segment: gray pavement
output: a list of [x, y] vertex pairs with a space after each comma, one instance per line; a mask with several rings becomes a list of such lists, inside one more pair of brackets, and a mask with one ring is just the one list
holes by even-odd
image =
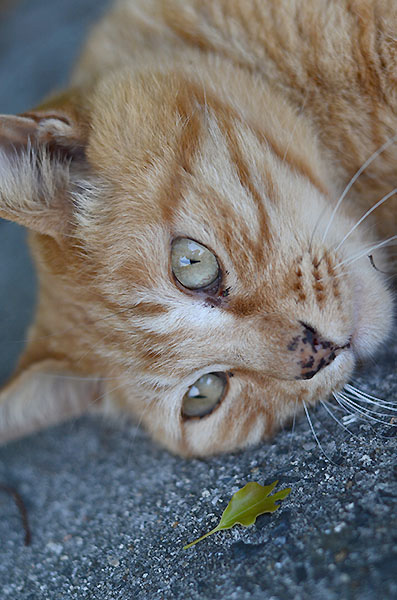
[[[375, 426], [358, 421], [349, 426], [356, 437], [347, 433], [322, 409], [312, 413], [314, 425], [328, 459], [321, 453], [305, 420], [301, 419], [294, 430], [282, 431], [273, 442], [251, 450], [206, 460], [182, 460], [162, 450], [137, 428], [91, 418], [71, 422], [0, 449], [0, 482], [15, 486], [25, 500], [32, 532], [32, 546], [24, 547], [20, 516], [10, 496], [0, 492], [0, 599], [27, 600], [231, 599], [271, 599], [372, 600], [397, 598], [397, 501], [396, 427]], [[52, 88], [62, 84], [89, 22], [101, 11], [103, 3], [96, 0], [24, 0], [0, 17], [0, 112], [22, 111], [35, 103]], [[11, 370], [21, 346], [34, 301], [34, 279], [23, 240], [22, 229], [0, 221], [0, 252], [4, 260], [0, 266], [0, 382]], [[260, 516], [255, 526], [218, 533], [185, 552], [181, 546], [215, 526], [231, 495], [250, 480], [268, 484], [278, 478], [281, 486], [291, 486], [293, 491], [276, 514]], [[375, 361], [357, 374], [358, 386], [385, 399], [397, 400], [397, 343], [396, 334]]]

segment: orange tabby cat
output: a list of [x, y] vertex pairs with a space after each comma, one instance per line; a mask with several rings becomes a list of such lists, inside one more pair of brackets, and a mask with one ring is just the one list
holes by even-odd
[[[67, 91], [22, 116], [0, 117], [0, 216], [31, 228], [30, 242], [38, 271], [40, 290], [37, 313], [16, 373], [0, 395], [0, 440], [6, 441], [88, 410], [131, 414], [171, 450], [186, 455], [201, 455], [243, 447], [269, 436], [295, 413], [344, 388], [358, 360], [372, 354], [392, 329], [392, 298], [381, 270], [389, 270], [383, 248], [396, 233], [397, 133], [397, 2], [388, 0], [122, 0], [93, 32]], [[355, 227], [366, 211], [378, 204], [375, 210]], [[376, 269], [367, 258], [373, 253]]]

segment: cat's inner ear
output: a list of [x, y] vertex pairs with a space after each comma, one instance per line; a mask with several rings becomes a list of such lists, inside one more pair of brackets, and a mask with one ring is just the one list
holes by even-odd
[[85, 154], [86, 138], [86, 129], [82, 121], [73, 110], [43, 108], [20, 116], [0, 115], [0, 217], [14, 221], [38, 232], [56, 237], [67, 233], [70, 226], [73, 209], [73, 188], [86, 168]]

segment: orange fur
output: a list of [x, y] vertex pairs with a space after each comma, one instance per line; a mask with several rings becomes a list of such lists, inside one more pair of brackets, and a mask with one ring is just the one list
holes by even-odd
[[[0, 215], [32, 228], [31, 243], [39, 274], [40, 296], [27, 347], [11, 383], [0, 393], [0, 439], [7, 440], [46, 425], [37, 415], [50, 405], [48, 424], [92, 408], [106, 412], [131, 414], [171, 450], [187, 455], [203, 455], [248, 446], [270, 435], [304, 403], [313, 404], [345, 385], [358, 358], [371, 355], [391, 330], [392, 300], [384, 278], [364, 257], [349, 263], [349, 259], [396, 232], [397, 204], [395, 195], [383, 204], [336, 249], [361, 215], [396, 186], [397, 144], [390, 144], [356, 181], [328, 229], [335, 204], [352, 176], [385, 141], [396, 134], [397, 9], [394, 0], [122, 0], [94, 30], [72, 78], [70, 89], [21, 117], [0, 117]], [[186, 290], [174, 279], [170, 264], [171, 242], [178, 237], [194, 239], [216, 255], [221, 274], [219, 292]], [[211, 414], [201, 419], [182, 419], [181, 404], [186, 390], [206, 373], [229, 372], [226, 397]], [[302, 322], [314, 329], [321, 343], [332, 344], [336, 356], [310, 379], [304, 379], [316, 351], [306, 344]], [[386, 252], [377, 250], [377, 265], [387, 265]], [[331, 354], [324, 344], [315, 361]], [[59, 413], [56, 409], [57, 384], [60, 391]]]

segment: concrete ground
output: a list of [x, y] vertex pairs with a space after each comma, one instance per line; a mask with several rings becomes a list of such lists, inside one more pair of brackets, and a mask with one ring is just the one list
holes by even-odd
[[[150, 441], [142, 430], [87, 417], [0, 448], [0, 482], [16, 487], [26, 503], [32, 534], [32, 544], [25, 548], [20, 514], [10, 496], [0, 491], [0, 598], [13, 600], [212, 599], [271, 599], [372, 600], [397, 598], [397, 500], [396, 429], [356, 420], [351, 426], [352, 437], [322, 409], [312, 413], [314, 425], [328, 459], [321, 453], [305, 420], [301, 418], [294, 431], [282, 431], [273, 442], [248, 451], [206, 460], [185, 460], [174, 457]], [[52, 88], [62, 84], [87, 26], [104, 6], [97, 0], [26, 0], [10, 3], [9, 11], [0, 15], [0, 112], [18, 112], [30, 107]], [[32, 312], [34, 281], [20, 227], [0, 221], [0, 311], [0, 382], [9, 374], [23, 343], [24, 331]], [[269, 483], [276, 479], [293, 490], [278, 512], [260, 517], [255, 526], [217, 533], [186, 552], [181, 546], [214, 527], [232, 494], [249, 481]], [[386, 400], [397, 400], [397, 343], [396, 334], [374, 363], [356, 375], [358, 386]]]

